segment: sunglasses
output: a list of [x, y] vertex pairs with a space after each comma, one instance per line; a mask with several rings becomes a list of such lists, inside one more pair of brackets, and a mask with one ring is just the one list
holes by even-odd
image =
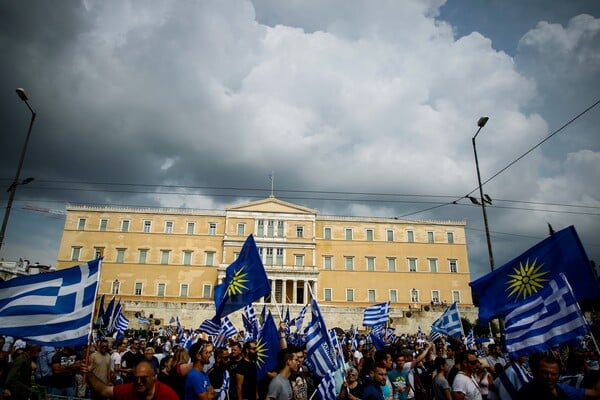
[[480, 362], [480, 361], [476, 359], [474, 360], [469, 360], [468, 363], [474, 365], [479, 364]]
[[146, 384], [148, 380], [149, 377], [147, 376], [134, 376], [134, 381], [137, 383]]

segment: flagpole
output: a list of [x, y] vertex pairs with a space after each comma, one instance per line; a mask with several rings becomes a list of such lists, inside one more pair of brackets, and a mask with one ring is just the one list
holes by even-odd
[[[93, 332], [94, 316], [95, 312], [92, 312], [92, 317], [90, 321], [89, 337], [88, 342], [88, 346], [86, 351], [85, 360], [85, 364], [88, 365], [89, 363], [90, 349], [93, 344]], [[97, 279], [98, 279], [94, 296], [94, 304], [96, 304], [99, 287], [99, 281], [98, 283], [100, 277], [103, 257], [99, 257], [98, 266], [98, 270]], [[86, 373], [83, 373], [83, 382], [87, 381], [86, 380]]]

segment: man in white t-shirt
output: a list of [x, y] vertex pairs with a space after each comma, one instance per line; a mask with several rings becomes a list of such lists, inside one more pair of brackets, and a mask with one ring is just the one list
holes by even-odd
[[426, 360], [425, 359], [433, 347], [434, 349], [433, 343], [427, 342], [423, 351], [417, 357], [413, 359], [413, 354], [412, 350], [406, 349], [401, 351], [401, 355], [404, 356], [405, 362], [402, 371], [408, 375], [408, 379], [410, 386], [408, 394], [407, 399], [415, 399], [415, 393], [414, 389], [415, 385], [414, 380], [414, 369], [420, 361]]
[[121, 355], [126, 349], [127, 344], [122, 340], [118, 341], [114, 350], [111, 354], [110, 359], [110, 370], [113, 377], [113, 382], [115, 385], [124, 383], [123, 382], [121, 371]]
[[478, 383], [474, 377], [474, 373], [479, 363], [476, 352], [472, 350], [468, 350], [461, 353], [457, 361], [460, 361], [460, 370], [453, 381], [452, 388], [452, 396], [453, 400], [482, 400], [482, 395]]

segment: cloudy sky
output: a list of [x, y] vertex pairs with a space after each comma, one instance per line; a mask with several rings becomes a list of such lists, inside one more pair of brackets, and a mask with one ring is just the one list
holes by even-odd
[[[15, 174], [31, 114], [14, 89], [25, 87], [37, 116], [20, 178], [35, 177], [35, 181], [18, 189], [0, 257], [55, 265], [67, 203], [179, 207], [214, 209], [266, 197], [270, 192], [269, 173], [275, 172], [275, 196], [330, 214], [467, 221], [468, 250], [473, 279], [490, 270], [481, 209], [463, 196], [479, 196], [471, 138], [476, 134], [479, 116], [490, 117], [476, 139], [484, 190], [493, 200], [488, 213], [496, 266], [505, 263], [547, 235], [549, 222], [557, 230], [574, 224], [591, 259], [600, 262], [600, 105], [595, 105], [600, 99], [600, 2], [592, 0], [427, 0], [377, 1], [341, 0], [63, 1], [53, 2], [0, 0], [0, 124], [0, 186], [8, 188]], [[2, 189], [0, 199], [4, 208], [9, 194]]]

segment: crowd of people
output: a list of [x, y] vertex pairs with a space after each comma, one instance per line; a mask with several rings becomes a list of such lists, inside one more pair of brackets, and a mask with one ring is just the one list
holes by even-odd
[[[281, 341], [277, 367], [257, 381], [257, 342], [245, 339], [243, 333], [228, 339], [225, 346], [215, 346], [209, 338], [198, 335], [189, 349], [166, 337], [143, 338], [134, 336], [115, 341], [100, 337], [92, 346], [55, 348], [30, 345], [19, 339], [6, 346], [4, 337], [0, 337], [0, 386], [4, 400], [33, 399], [42, 392], [53, 398], [129, 399], [206, 400], [226, 398], [232, 400], [311, 400], [320, 380], [310, 369], [305, 346], [298, 347], [287, 342], [285, 327], [280, 327]], [[378, 350], [363, 336], [354, 342], [348, 332], [340, 339], [343, 364], [335, 374], [336, 400], [398, 400], [590, 399], [600, 397], [600, 375], [597, 351], [571, 348], [568, 353], [553, 351], [518, 358], [508, 357], [499, 345], [492, 343], [468, 350], [463, 342], [448, 338], [433, 342], [417, 339], [417, 335], [401, 335], [396, 342]]]

